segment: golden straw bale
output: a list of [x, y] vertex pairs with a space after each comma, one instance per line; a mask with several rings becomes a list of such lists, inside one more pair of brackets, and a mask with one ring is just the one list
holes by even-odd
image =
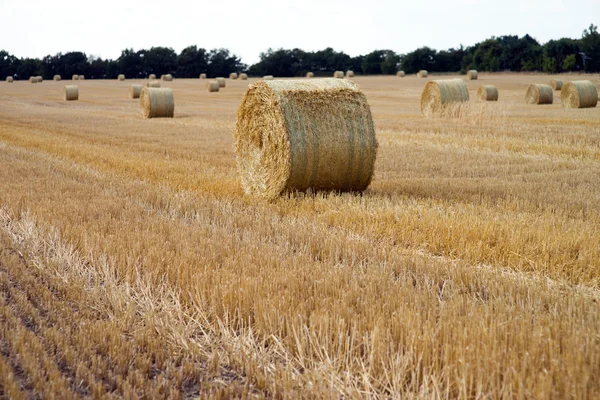
[[274, 79], [273, 75], [265, 75], [263, 78], [263, 80], [272, 80]]
[[561, 90], [563, 85], [563, 80], [553, 79], [550, 81], [550, 85], [553, 89], [554, 90], [559, 91]]
[[120, 81], [124, 81], [125, 79], [125, 75], [123, 74], [119, 74], [117, 79]]
[[161, 86], [161, 85], [160, 81], [154, 80], [155, 81], [150, 81], [146, 83], [146, 87], [155, 88], [160, 88]]
[[12, 83], [14, 82], [14, 78], [12, 76], [8, 76], [7, 78], [6, 76], [6, 82], [8, 83]]
[[478, 78], [478, 72], [475, 70], [471, 70], [467, 71], [466, 75], [469, 80], [477, 80]]
[[425, 78], [428, 76], [428, 71], [426, 70], [420, 70], [417, 74], [418, 77]]
[[233, 79], [234, 80], [238, 78], [238, 74], [234, 72], [232, 73], [230, 73], [229, 78], [229, 79]]
[[38, 82], [39, 83], [43, 82], [43, 80], [42, 76], [38, 76], [36, 77]]
[[543, 84], [530, 84], [526, 92], [525, 98], [526, 104], [539, 104], [537, 105], [546, 104], [553, 104], [553, 90], [551, 86]]
[[72, 76], [72, 80], [78, 80], [79, 78], [80, 77], [76, 74], [75, 74], [73, 75]]
[[222, 88], [226, 87], [226, 82], [225, 78], [221, 77], [217, 77], [215, 80], [217, 81], [220, 87], [221, 88]]
[[346, 77], [349, 78], [351, 78], [355, 76], [354, 72], [352, 70], [348, 70], [346, 73]]
[[129, 97], [132, 99], [136, 99], [140, 97], [140, 94], [144, 86], [139, 84], [132, 84], [129, 89]]
[[172, 75], [170, 74], [166, 74], [161, 76], [161, 80], [166, 81], [172, 81], [173, 79]]
[[351, 80], [328, 79], [260, 81], [248, 87], [238, 111], [234, 137], [237, 160], [243, 186], [246, 193], [272, 199], [283, 193], [312, 190], [361, 191], [367, 188], [373, 176], [377, 145], [370, 108], [364, 95]]
[[306, 78], [312, 78], [314, 77], [314, 73], [312, 72], [307, 72], [306, 74]]
[[78, 86], [74, 85], [66, 85], [64, 88], [64, 99], [65, 101], [69, 101], [78, 100], [79, 97]]
[[396, 75], [399, 77], [405, 77], [405, 72], [403, 71], [398, 71]]
[[427, 82], [421, 96], [421, 110], [423, 115], [427, 117], [438, 115], [443, 111], [444, 107], [453, 103], [460, 103], [469, 101], [469, 95], [467, 87], [465, 83], [462, 79], [450, 79], [448, 80], [435, 80]]
[[199, 75], [199, 79], [207, 79], [207, 77], [206, 73], [202, 73]]
[[79, 75], [78, 78], [78, 80], [85, 80], [85, 76], [83, 75]]
[[563, 86], [561, 92], [561, 101], [564, 108], [589, 108], [596, 107], [598, 102], [598, 91], [594, 83], [588, 80], [566, 82]]
[[480, 100], [485, 101], [497, 101], [499, 96], [499, 94], [498, 90], [495, 86], [491, 85], [483, 85], [478, 88], [477, 96]]
[[140, 103], [141, 113], [143, 118], [172, 118], [174, 115], [174, 99], [172, 90], [169, 88], [143, 88], [140, 95]]
[[245, 73], [241, 73], [238, 78], [241, 80], [246, 80], [248, 79], [248, 75]]
[[156, 79], [156, 75], [154, 74], [149, 74], [148, 79], [150, 80], [154, 80]]
[[61, 81], [61, 76], [59, 75], [54, 75], [53, 78], [54, 81]]
[[344, 78], [344, 74], [343, 71], [335, 71], [333, 77], [335, 78], [342, 79]]
[[29, 78], [29, 82], [32, 83], [38, 83], [38, 81], [37, 77], [32, 76]]
[[208, 81], [206, 84], [206, 85], [208, 92], [218, 92], [220, 87], [219, 82], [215, 81]]

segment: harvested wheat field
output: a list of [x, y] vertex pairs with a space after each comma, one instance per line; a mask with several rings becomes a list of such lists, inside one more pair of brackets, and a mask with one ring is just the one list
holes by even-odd
[[[234, 150], [235, 117], [247, 87], [258, 79], [231, 80], [217, 97], [197, 78], [161, 82], [172, 90], [177, 103], [175, 118], [142, 119], [139, 101], [127, 98], [118, 80], [79, 81], [80, 101], [64, 102], [64, 83], [49, 81], [34, 86], [25, 81], [0, 84], [0, 398], [170, 397], [331, 398], [599, 398], [600, 389], [600, 108], [563, 108], [559, 96], [548, 106], [524, 105], [523, 96], [530, 83], [547, 82], [557, 76], [479, 73], [478, 80], [466, 82], [471, 98], [454, 117], [422, 117], [419, 99], [427, 80], [415, 77], [354, 77], [370, 108], [378, 145], [373, 179], [364, 193], [287, 193], [268, 200], [244, 194]], [[480, 85], [494, 85], [502, 93], [497, 102], [476, 101]], [[589, 80], [599, 87], [599, 76], [562, 76], [563, 81]], [[432, 80], [460, 77], [434, 75]], [[131, 78], [129, 84], [146, 83]]]

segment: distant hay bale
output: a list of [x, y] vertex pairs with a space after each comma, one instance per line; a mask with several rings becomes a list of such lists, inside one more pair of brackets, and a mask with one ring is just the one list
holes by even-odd
[[42, 83], [43, 81], [43, 80], [42, 76], [38, 76], [36, 77], [38, 82], [38, 83]]
[[8, 83], [12, 83], [14, 82], [14, 78], [12, 76], [8, 76], [7, 78], [6, 76], [6, 82]]
[[208, 92], [218, 92], [220, 87], [219, 82], [215, 81], [210, 81], [206, 83], [206, 85]]
[[499, 94], [498, 90], [495, 86], [489, 85], [483, 85], [478, 88], [477, 96], [480, 100], [485, 101], [498, 101]]
[[477, 80], [478, 78], [478, 72], [475, 70], [471, 70], [467, 71], [466, 75], [469, 80]]
[[141, 113], [143, 118], [172, 118], [174, 114], [174, 102], [173, 93], [170, 88], [143, 88], [140, 95], [140, 101]]
[[64, 100], [67, 101], [71, 101], [78, 100], [79, 94], [78, 90], [78, 86], [74, 85], [66, 85], [64, 89]]
[[274, 79], [273, 75], [265, 75], [264, 77], [263, 75], [263, 80], [268, 81], [272, 80]]
[[220, 87], [221, 88], [222, 88], [226, 87], [226, 82], [225, 78], [221, 77], [217, 77], [215, 80], [217, 81]]
[[207, 77], [206, 73], [202, 73], [199, 75], [199, 79], [207, 79]]
[[248, 87], [238, 111], [234, 138], [238, 166], [245, 193], [272, 199], [284, 193], [310, 190], [361, 191], [366, 189], [373, 176], [377, 145], [371, 112], [365, 96], [350, 80], [329, 79], [260, 81]]
[[234, 72], [229, 74], [229, 79], [233, 79], [234, 80], [238, 78], [238, 74]]
[[32, 83], [38, 83], [37, 77], [32, 76], [29, 78], [29, 82]]
[[72, 76], [72, 80], [78, 80], [79, 78], [80, 77], [76, 74], [75, 74], [73, 75]]
[[173, 79], [172, 75], [170, 74], [166, 74], [161, 76], [161, 80], [166, 81], [172, 81]]
[[335, 71], [333, 77], [335, 78], [342, 79], [344, 78], [344, 74], [343, 71]]
[[348, 70], [346, 73], [346, 77], [349, 78], [355, 77], [353, 76], [355, 75], [354, 72], [352, 70]]
[[161, 85], [160, 81], [159, 81], [153, 80], [155, 81], [150, 81], [146, 83], [146, 87], [155, 88], [160, 88], [161, 86]]
[[312, 72], [307, 72], [306, 74], [306, 78], [314, 78], [314, 73]]
[[132, 84], [129, 89], [129, 97], [132, 99], [136, 99], [140, 97], [140, 94], [144, 86], [139, 84]]
[[564, 108], [589, 108], [596, 107], [598, 102], [598, 91], [594, 83], [588, 80], [566, 82], [563, 86], [561, 92], [561, 101]]
[[78, 80], [85, 80], [85, 76], [83, 75], [79, 75]]
[[559, 91], [561, 90], [563, 85], [563, 80], [553, 79], [550, 81], [550, 85], [553, 89], [554, 90]]
[[61, 81], [61, 76], [59, 75], [54, 75], [53, 78], [54, 81]]
[[154, 74], [149, 74], [148, 79], [150, 80], [154, 80], [156, 79], [156, 75]]
[[417, 74], [418, 77], [425, 78], [428, 76], [428, 71], [426, 70], [420, 70]]
[[125, 75], [123, 74], [119, 74], [117, 78], [119, 82], [120, 81], [124, 81], [125, 79]]
[[465, 83], [462, 79], [451, 79], [447, 80], [435, 80], [427, 82], [421, 96], [421, 109], [422, 113], [426, 118], [440, 114], [446, 106], [455, 103], [460, 103], [469, 101], [469, 95], [467, 87]]
[[543, 84], [530, 84], [526, 92], [525, 100], [527, 104], [535, 104], [539, 105], [546, 104], [553, 104], [553, 90], [551, 86]]
[[396, 75], [399, 77], [405, 77], [405, 72], [403, 71], [398, 71]]
[[245, 73], [241, 73], [238, 78], [241, 80], [246, 80], [248, 79], [248, 75]]

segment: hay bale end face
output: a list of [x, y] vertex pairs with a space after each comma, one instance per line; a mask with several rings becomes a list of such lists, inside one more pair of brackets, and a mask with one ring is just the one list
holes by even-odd
[[245, 193], [271, 199], [288, 192], [312, 190], [361, 191], [366, 189], [373, 176], [377, 145], [370, 108], [364, 95], [352, 81], [330, 78], [315, 80], [286, 80], [260, 81], [248, 87], [238, 111], [234, 137], [237, 161]]
[[149, 74], [148, 79], [150, 80], [154, 80], [156, 79], [156, 75], [154, 74]]
[[246, 80], [248, 79], [248, 75], [245, 73], [241, 73], [238, 78], [241, 80]]
[[146, 83], [146, 87], [155, 88], [160, 88], [161, 86], [161, 85], [160, 81], [158, 81], [154, 80], [156, 81], [151, 81]]
[[351, 78], [355, 76], [354, 72], [352, 70], [348, 70], [346, 73], [346, 77], [349, 78]]
[[263, 80], [267, 81], [274, 80], [274, 76], [272, 75], [265, 75], [264, 77], [263, 75]]
[[343, 71], [335, 71], [333, 77], [335, 78], [342, 79], [344, 78], [344, 74]]
[[117, 79], [120, 81], [124, 81], [125, 79], [125, 75], [123, 74], [119, 74]]
[[66, 85], [64, 89], [64, 100], [67, 101], [71, 101], [78, 100], [79, 94], [78, 90], [78, 86], [74, 85]]
[[551, 86], [543, 84], [531, 84], [526, 91], [525, 100], [527, 104], [537, 104], [535, 105], [552, 104], [553, 102], [553, 90]]
[[234, 72], [232, 73], [230, 73], [229, 78], [230, 79], [234, 80], [238, 78], [238, 74]]
[[553, 79], [550, 81], [550, 85], [555, 91], [559, 91], [561, 90], [563, 85], [563, 81], [562, 80]]
[[418, 77], [425, 78], [428, 76], [428, 71], [426, 70], [420, 70], [417, 74]]
[[475, 70], [469, 70], [466, 75], [469, 80], [477, 80], [478, 78], [478, 72]]
[[307, 72], [306, 74], [306, 78], [314, 78], [314, 73], [312, 72]]
[[208, 92], [219, 92], [220, 85], [219, 84], [217, 81], [210, 81], [206, 83], [206, 85]]
[[143, 88], [140, 94], [140, 103], [141, 113], [143, 118], [172, 118], [174, 115], [174, 99], [172, 90], [169, 88]]
[[491, 85], [483, 85], [478, 88], [477, 96], [479, 100], [486, 101], [498, 101], [499, 94], [498, 90], [495, 86]]
[[563, 86], [561, 92], [561, 101], [564, 108], [592, 108], [597, 106], [598, 102], [598, 91], [594, 83], [588, 80], [566, 82]]
[[140, 94], [144, 86], [139, 84], [132, 84], [129, 89], [129, 97], [132, 99], [136, 99], [140, 97]]
[[8, 76], [7, 78], [6, 76], [6, 82], [8, 83], [12, 83], [14, 82], [14, 78], [12, 76]]
[[222, 88], [226, 87], [226, 82], [225, 78], [221, 77], [217, 77], [215, 80], [217, 81], [220, 87], [221, 88]]
[[54, 81], [61, 81], [61, 76], [59, 75], [54, 75], [53, 78]]
[[80, 77], [76, 74], [75, 74], [73, 75], [72, 76], [72, 80], [78, 80], [79, 78]]
[[199, 75], [199, 79], [207, 79], [207, 77], [206, 73], [202, 73]]
[[465, 83], [462, 79], [452, 79], [448, 80], [439, 80], [429, 81], [425, 86], [421, 96], [421, 108], [422, 114], [426, 117], [436, 116], [442, 112], [444, 108], [453, 103], [460, 103], [469, 101], [469, 95], [467, 87]]
[[403, 71], [398, 71], [396, 75], [399, 77], [405, 77], [405, 72]]

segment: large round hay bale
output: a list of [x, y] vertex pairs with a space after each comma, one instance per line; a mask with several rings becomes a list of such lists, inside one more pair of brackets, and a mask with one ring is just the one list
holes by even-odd
[[30, 75], [29, 82], [32, 83], [38, 83], [37, 77], [31, 76]]
[[598, 91], [593, 82], [586, 80], [579, 81], [567, 82], [563, 85], [561, 92], [561, 101], [564, 108], [585, 108], [596, 107], [598, 102]]
[[335, 71], [333, 77], [335, 78], [342, 79], [344, 78], [344, 74], [343, 71]]
[[125, 75], [123, 74], [119, 74], [117, 78], [119, 82], [120, 81], [124, 81], [125, 79]]
[[478, 78], [478, 72], [475, 70], [471, 70], [467, 71], [466, 75], [469, 80], [477, 80]]
[[139, 84], [132, 84], [129, 89], [129, 97], [132, 99], [136, 99], [140, 97], [140, 94], [144, 86]]
[[561, 90], [563, 85], [563, 80], [553, 79], [550, 81], [550, 85], [553, 89], [554, 90], [559, 91]]
[[543, 84], [531, 84], [526, 91], [525, 100], [527, 104], [535, 104], [539, 105], [544, 104], [553, 104], [553, 90], [551, 86]]
[[423, 115], [427, 117], [434, 116], [441, 112], [445, 106], [455, 103], [460, 103], [469, 101], [469, 95], [467, 87], [465, 83], [462, 79], [450, 79], [448, 80], [435, 80], [427, 82], [421, 96], [421, 110]]
[[246, 80], [248, 79], [248, 75], [245, 73], [240, 73], [238, 78], [241, 80]]
[[172, 75], [170, 74], [166, 74], [161, 76], [161, 80], [166, 81], [172, 81], [173, 79]]
[[79, 95], [78, 90], [78, 86], [74, 85], [66, 85], [64, 89], [64, 99], [65, 101], [69, 101], [78, 100]]
[[267, 81], [274, 80], [274, 76], [272, 75], [265, 75], [264, 77], [263, 75], [263, 80]]
[[403, 71], [398, 71], [396, 75], [399, 77], [405, 77], [405, 72]]
[[480, 100], [485, 101], [498, 101], [499, 94], [498, 90], [495, 86], [491, 85], [483, 85], [478, 88], [477, 96]]
[[57, 74], [58, 75], [54, 75], [53, 78], [54, 81], [61, 81], [61, 76]]
[[314, 78], [314, 73], [312, 72], [307, 72], [306, 74], [306, 78]]
[[85, 80], [85, 76], [83, 75], [79, 75], [78, 78], [78, 80]]
[[143, 118], [172, 118], [174, 114], [174, 102], [173, 93], [170, 88], [143, 88], [140, 95], [140, 101], [141, 113]]
[[346, 73], [346, 77], [349, 78], [355, 77], [353, 76], [355, 75], [354, 72], [352, 70], [348, 70]]
[[207, 77], [206, 73], [202, 73], [199, 75], [199, 79], [207, 79]]
[[426, 70], [420, 70], [417, 74], [418, 77], [425, 78], [428, 76], [428, 71]]
[[153, 80], [155, 81], [150, 81], [146, 83], [146, 87], [155, 88], [160, 88], [161, 86], [161, 85], [160, 81], [159, 81]]
[[225, 78], [221, 77], [217, 77], [215, 80], [217, 81], [220, 87], [221, 88], [222, 88], [226, 87], [226, 82]]
[[238, 74], [234, 72], [233, 72], [229, 74], [229, 79], [233, 79], [234, 80], [238, 78]]
[[73, 74], [72, 76], [72, 80], [78, 80], [79, 78], [80, 77], [76, 74]]
[[287, 192], [313, 190], [361, 191], [367, 188], [373, 176], [377, 145], [370, 108], [364, 95], [351, 80], [328, 79], [259, 81], [248, 88], [237, 113], [237, 121], [234, 137], [237, 160], [243, 186], [246, 193], [271, 198]]
[[149, 74], [148, 79], [150, 80], [154, 80], [156, 79], [156, 75], [154, 74]]
[[206, 85], [208, 92], [218, 92], [220, 87], [219, 82], [215, 81], [208, 81], [206, 84]]
[[6, 82], [8, 83], [12, 83], [14, 82], [14, 78], [12, 76], [8, 76], [7, 78], [6, 76]]

